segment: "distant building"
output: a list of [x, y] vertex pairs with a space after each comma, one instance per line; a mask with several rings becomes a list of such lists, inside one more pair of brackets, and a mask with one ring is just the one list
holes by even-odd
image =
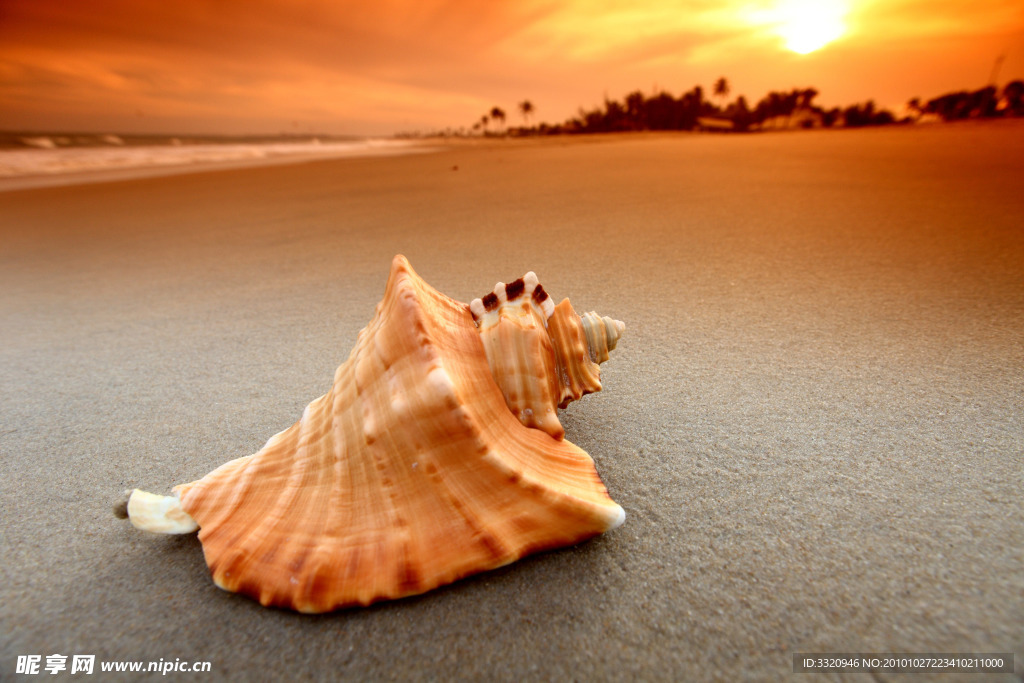
[[762, 121], [758, 127], [761, 130], [786, 130], [820, 128], [824, 126], [822, 113], [807, 107], [798, 107], [788, 115], [780, 115], [768, 118]]
[[711, 132], [724, 132], [733, 131], [735, 128], [734, 122], [729, 119], [714, 117], [697, 117], [697, 130]]

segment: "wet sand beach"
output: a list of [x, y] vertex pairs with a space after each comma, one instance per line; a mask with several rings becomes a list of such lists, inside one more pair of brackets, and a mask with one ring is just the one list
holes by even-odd
[[[0, 564], [0, 679], [14, 679], [18, 655], [86, 654], [103, 661], [209, 661], [211, 672], [171, 675], [190, 680], [776, 680], [792, 675], [794, 652], [1014, 652], [1018, 671], [984, 680], [1019, 680], [1024, 663], [1024, 125], [1012, 122], [751, 135], [636, 135], [456, 144], [431, 154], [331, 160], [0, 193], [0, 445], [4, 551]], [[382, 295], [392, 257], [399, 252], [437, 290], [466, 302], [533, 269], [551, 296], [626, 322], [626, 333], [602, 372], [604, 389], [562, 412], [567, 438], [591, 454], [611, 495], [627, 512], [623, 526], [577, 547], [545, 553], [417, 597], [315, 617], [270, 609], [212, 585], [196, 537], [157, 537], [137, 531], [110, 511], [126, 488], [165, 493], [261, 446], [326, 390]]]

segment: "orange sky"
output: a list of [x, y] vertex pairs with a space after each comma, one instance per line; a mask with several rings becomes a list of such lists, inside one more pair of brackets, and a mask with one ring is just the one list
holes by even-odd
[[[516, 103], [529, 98], [536, 108], [535, 121], [562, 122], [579, 110], [639, 89], [649, 94], [656, 86], [677, 95], [699, 83], [708, 91], [720, 75], [753, 104], [768, 91], [813, 86], [821, 91], [817, 103], [826, 107], [874, 99], [881, 105], [899, 106], [908, 99], [985, 86], [998, 55], [1005, 54], [998, 82], [1024, 77], [1024, 3], [1019, 0], [680, 0], [673, 2], [613, 0], [357, 0], [0, 0], [0, 129], [243, 133], [314, 132], [364, 135], [471, 125], [496, 104], [507, 111], [509, 123], [520, 124]], [[804, 38], [826, 35], [832, 26], [843, 35], [805, 56], [786, 49], [784, 35], [803, 30]]]

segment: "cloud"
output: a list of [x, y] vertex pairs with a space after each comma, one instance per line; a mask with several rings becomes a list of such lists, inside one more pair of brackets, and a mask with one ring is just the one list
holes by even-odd
[[226, 118], [290, 118], [292, 110], [325, 121], [349, 115], [357, 107], [382, 107], [382, 115], [410, 118], [417, 109], [427, 113], [475, 102], [472, 92], [495, 72], [490, 48], [546, 12], [544, 3], [495, 3], [460, 0], [378, 1], [373, 3], [312, 1], [300, 4], [285, 0], [229, 0], [217, 3], [198, 0], [153, 4], [122, 0], [92, 0], [88, 3], [69, 3], [58, 0], [14, 0], [5, 4], [0, 39], [0, 69], [8, 76], [0, 87], [0, 99], [24, 110], [31, 103], [11, 101], [36, 88], [45, 100], [78, 104], [88, 112], [107, 106], [113, 113], [135, 98], [139, 107], [208, 116], [220, 105]]
[[520, 0], [510, 3], [481, 0], [218, 0], [179, 0], [163, 3], [141, 3], [136, 0], [2, 0], [0, 8], [0, 127], [64, 118], [71, 125], [77, 112], [83, 126], [107, 116], [111, 126], [162, 124], [193, 128], [261, 126], [269, 131], [295, 119], [342, 132], [357, 124], [382, 133], [405, 127], [469, 124], [494, 103], [507, 108], [526, 97], [534, 101], [540, 118], [556, 121], [572, 115], [576, 107], [657, 83], [676, 92], [727, 74], [737, 92], [755, 99], [769, 89], [814, 84], [827, 93], [829, 82], [803, 80], [839, 78], [823, 67], [841, 52], [846, 61], [839, 70], [849, 86], [877, 87], [888, 78], [883, 60], [899, 53], [901, 68], [922, 78], [942, 49], [986, 50], [979, 38], [1024, 28], [1024, 6], [1017, 0], [854, 0], [845, 21], [851, 30], [819, 55], [798, 62], [785, 53], [770, 19], [780, 0], [691, 0], [631, 2], [624, 0]]
[[983, 36], [1024, 30], [1024, 4], [1016, 0], [862, 0], [854, 4], [851, 16], [851, 27], [858, 37], [871, 42], [895, 40], [903, 41], [924, 38], [955, 38], [971, 36]]

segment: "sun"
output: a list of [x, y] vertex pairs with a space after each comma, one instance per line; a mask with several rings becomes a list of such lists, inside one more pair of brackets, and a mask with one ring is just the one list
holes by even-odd
[[777, 5], [775, 33], [782, 38], [787, 49], [799, 54], [808, 54], [825, 46], [843, 35], [846, 30], [844, 19], [848, 9], [847, 3], [842, 0], [784, 0]]

